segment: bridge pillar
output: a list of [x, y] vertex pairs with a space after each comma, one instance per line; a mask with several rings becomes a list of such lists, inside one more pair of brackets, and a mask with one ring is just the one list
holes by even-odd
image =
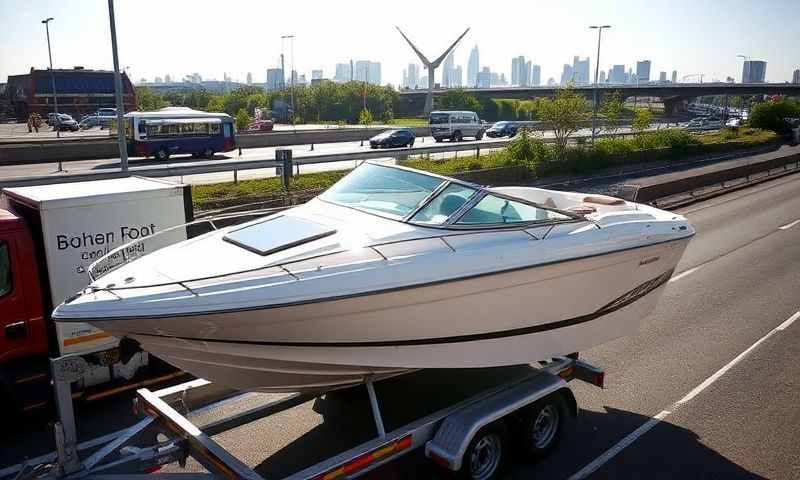
[[670, 117], [677, 113], [681, 112], [685, 112], [687, 108], [687, 99], [680, 97], [671, 97], [669, 98], [664, 98], [662, 99], [664, 106], [664, 114], [666, 117]]

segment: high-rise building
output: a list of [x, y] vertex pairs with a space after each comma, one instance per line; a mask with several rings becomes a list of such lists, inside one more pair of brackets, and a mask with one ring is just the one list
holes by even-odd
[[541, 66], [533, 64], [531, 68], [531, 80], [530, 85], [537, 86], [541, 85]]
[[360, 60], [355, 62], [355, 80], [359, 81], [363, 81], [371, 84], [380, 85], [381, 81], [381, 66], [380, 62], [374, 62], [366, 60]]
[[477, 75], [477, 84], [476, 84], [478, 88], [491, 88], [491, 72], [488, 66], [483, 68]]
[[585, 84], [590, 83], [590, 62], [588, 57], [581, 61], [579, 56], [574, 56], [573, 59], [572, 72], [573, 82], [579, 84]]
[[650, 76], [651, 60], [644, 60], [642, 61], [637, 61], [636, 70], [636, 78], [639, 84], [647, 84], [650, 80]]
[[168, 74], [166, 74], [164, 78], [165, 83], [170, 84], [172, 80], [170, 75]]
[[608, 79], [609, 83], [617, 84], [621, 84], [626, 83], [625, 78], [625, 69], [624, 65], [619, 65], [614, 65], [609, 72], [609, 77]]
[[792, 79], [792, 83], [795, 84], [800, 84], [800, 69], [795, 69], [793, 73]]
[[335, 74], [332, 80], [339, 82], [346, 82], [351, 80], [351, 67], [350, 63], [336, 63], [335, 68]]
[[156, 76], [154, 79], [154, 83], [158, 84], [162, 84], [163, 83], [163, 79], [160, 77]]
[[600, 70], [599, 74], [599, 78], [598, 82], [601, 83], [606, 83], [606, 74], [605, 70]]
[[667, 81], [667, 72], [663, 71], [662, 70], [659, 74], [659, 82], [662, 83], [666, 83]]
[[520, 56], [512, 58], [511, 67], [511, 85], [516, 86], [526, 86], [525, 77], [525, 72], [526, 62], [524, 56], [520, 55]]
[[463, 70], [461, 65], [460, 65], [455, 68], [455, 69], [453, 73], [453, 86], [456, 87], [461, 87], [463, 84]]
[[573, 80], [573, 66], [568, 64], [564, 64], [563, 67], [561, 77], [561, 82], [560, 80], [561, 85], [565, 85], [571, 83]]
[[673, 69], [671, 77], [671, 82], [673, 83], [677, 83], [677, 71]]
[[272, 91], [281, 89], [284, 81], [282, 69], [278, 68], [272, 68], [267, 70], [266, 89], [268, 91]]
[[251, 72], [247, 72], [246, 77], [246, 81], [247, 85], [251, 85], [252, 83], [252, 74]]
[[445, 59], [443, 66], [442, 73], [442, 86], [445, 88], [451, 88], [455, 86], [454, 81], [455, 70], [454, 63], [454, 51], [451, 51]]
[[315, 80], [319, 80], [323, 78], [323, 70], [321, 69], [314, 69], [313, 71], [312, 69], [311, 77], [312, 81]]
[[419, 77], [419, 66], [411, 62], [404, 71], [404, 78], [403, 85], [404, 87], [414, 89], [421, 85]]
[[509, 85], [504, 73], [491, 72], [490, 77], [490, 87], [504, 87]]
[[742, 83], [765, 83], [766, 65], [767, 65], [766, 61], [750, 60], [744, 61], [742, 77]]
[[473, 87], [478, 85], [478, 76], [480, 69], [479, 54], [478, 47], [476, 44], [471, 51], [468, 60], [467, 71], [466, 86]]

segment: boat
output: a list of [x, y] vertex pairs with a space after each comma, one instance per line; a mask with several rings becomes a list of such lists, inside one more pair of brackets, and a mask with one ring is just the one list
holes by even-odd
[[657, 303], [695, 229], [681, 215], [608, 196], [555, 191], [531, 187], [488, 187], [395, 165], [365, 162], [316, 198], [290, 209], [226, 227], [209, 220], [217, 228], [197, 233], [191, 225], [141, 239], [111, 251], [88, 269], [93, 282], [57, 307], [52, 315], [57, 322], [87, 322], [120, 338], [129, 338], [151, 353], [199, 377], [239, 389], [270, 392], [327, 390], [418, 369], [489, 367], [526, 364], [580, 351], [634, 333]]

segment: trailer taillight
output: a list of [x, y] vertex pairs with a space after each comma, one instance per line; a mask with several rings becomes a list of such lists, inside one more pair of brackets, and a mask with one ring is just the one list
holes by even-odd
[[314, 480], [333, 480], [359, 471], [372, 464], [389, 456], [407, 449], [411, 447], [412, 443], [412, 435], [409, 434], [403, 438], [377, 448], [333, 469], [314, 477]]

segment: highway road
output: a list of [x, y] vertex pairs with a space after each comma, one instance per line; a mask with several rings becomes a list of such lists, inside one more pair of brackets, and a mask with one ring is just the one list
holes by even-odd
[[[371, 151], [367, 141], [362, 146], [360, 141], [317, 144], [313, 145], [294, 145], [290, 147], [269, 147], [242, 149], [242, 155], [236, 150], [215, 155], [215, 160], [270, 160], [275, 158], [275, 149], [280, 148], [292, 148], [294, 159], [314, 155], [340, 153], [353, 153]], [[83, 173], [108, 169], [116, 169], [120, 167], [119, 158], [71, 161], [63, 163], [63, 171], [58, 171], [58, 163], [49, 163], [22, 165], [0, 166], [0, 179], [29, 176], [62, 175], [69, 173]], [[167, 177], [173, 180], [194, 184], [227, 182], [235, 180], [233, 171], [177, 177]], [[354, 166], [353, 161], [306, 165], [300, 167], [300, 173], [348, 169]], [[238, 171], [236, 177], [240, 180], [275, 176], [275, 168]], [[157, 166], [164, 163], [151, 158], [134, 158], [129, 159], [130, 166]], [[189, 155], [176, 155], [168, 160], [168, 164], [195, 163], [202, 160], [194, 159]], [[437, 145], [432, 137], [418, 137], [413, 148], [408, 151], [413, 154], [414, 148]], [[481, 141], [467, 140], [461, 143], [478, 145], [499, 140], [485, 137]], [[592, 131], [588, 128], [577, 131], [575, 136], [589, 137]], [[454, 152], [430, 155], [434, 158], [444, 158], [456, 155]], [[553, 138], [552, 131], [538, 132], [544, 138]], [[629, 127], [622, 127], [617, 133], [630, 133]], [[461, 152], [457, 155], [474, 155], [474, 152]], [[438, 145], [447, 145], [446, 141]]]
[[[607, 370], [605, 390], [576, 382], [573, 386], [581, 410], [577, 420], [569, 424], [560, 443], [547, 459], [535, 464], [513, 461], [507, 478], [666, 478], [711, 479], [755, 478], [800, 479], [800, 319], [800, 219], [800, 175], [791, 175], [686, 207], [678, 211], [692, 220], [697, 232], [655, 312], [646, 321], [640, 333], [582, 352], [583, 357]], [[372, 422], [368, 410], [360, 409], [345, 415], [320, 415], [310, 402], [290, 411], [219, 436], [215, 439], [265, 476], [287, 471], [292, 461], [332, 447], [325, 440], [357, 437], [355, 426]], [[394, 388], [377, 386], [385, 415], [392, 416], [398, 403], [408, 406], [425, 398], [433, 402], [466, 386], [457, 381], [460, 373], [432, 372]], [[32, 423], [0, 440], [0, 466], [54, 448], [44, 426]], [[81, 439], [105, 433], [132, 422], [124, 396], [81, 410]], [[372, 473], [369, 478], [440, 478], [439, 472], [416, 454]], [[280, 448], [282, 452], [268, 459], [264, 454]], [[487, 370], [484, 375], [502, 375], [502, 370]], [[581, 292], [563, 292], [565, 301]]]

